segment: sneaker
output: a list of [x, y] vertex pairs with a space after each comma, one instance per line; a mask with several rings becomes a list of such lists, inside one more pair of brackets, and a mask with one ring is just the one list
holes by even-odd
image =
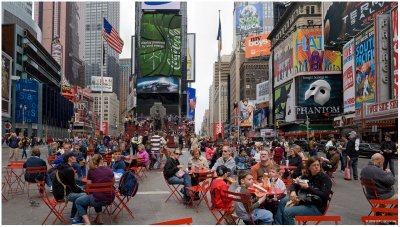
[[74, 225], [84, 225], [84, 222], [80, 221], [72, 220], [71, 224]]
[[48, 192], [52, 193], [52, 186], [50, 186], [50, 191]]

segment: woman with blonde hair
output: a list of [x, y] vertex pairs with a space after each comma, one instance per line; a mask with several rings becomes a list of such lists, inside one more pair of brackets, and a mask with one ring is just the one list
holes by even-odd
[[289, 154], [288, 158], [289, 162], [289, 166], [295, 166], [298, 168], [288, 171], [286, 170], [285, 174], [283, 175], [287, 177], [290, 172], [290, 174], [293, 179], [301, 175], [302, 165], [302, 158], [301, 158], [298, 153], [300, 149], [301, 152], [301, 150], [300, 146], [296, 145], [289, 147]]
[[[102, 207], [110, 204], [114, 201], [115, 197], [115, 193], [113, 190], [112, 193], [99, 192], [79, 197], [76, 201], [77, 212], [73, 220], [73, 224], [81, 224], [90, 225], [89, 217], [87, 214], [87, 209], [89, 205], [95, 208], [96, 214], [96, 219], [93, 221], [97, 224], [103, 224], [102, 215]], [[87, 177], [87, 184], [96, 183], [100, 183], [115, 182], [114, 174], [110, 167], [106, 166], [101, 155], [96, 154], [89, 160], [89, 169]]]

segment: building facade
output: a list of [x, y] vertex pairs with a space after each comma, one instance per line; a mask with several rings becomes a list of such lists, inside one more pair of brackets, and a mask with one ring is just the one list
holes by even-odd
[[[102, 128], [103, 132], [103, 135], [117, 135], [119, 132], [119, 121], [120, 123], [119, 116], [120, 118], [119, 111], [119, 102], [116, 94], [114, 93], [103, 93], [103, 100], [101, 100], [101, 94], [99, 93], [92, 93], [92, 96], [94, 100], [94, 111], [95, 115], [99, 116], [99, 121], [100, 123], [101, 113], [101, 106], [103, 106], [103, 121], [102, 119], [103, 124]], [[100, 131], [95, 133], [100, 134]], [[97, 128], [100, 129], [100, 127]]]
[[123, 121], [126, 115], [127, 116], [128, 116], [127, 103], [127, 99], [129, 95], [129, 87], [130, 83], [129, 82], [129, 78], [131, 74], [132, 67], [131, 66], [131, 59], [120, 59], [120, 83], [119, 87], [120, 107], [119, 109], [120, 113], [120, 125], [123, 125]]
[[[219, 63], [217, 62], [214, 63], [214, 67], [213, 88], [213, 98], [212, 102], [213, 108], [213, 113], [212, 122], [215, 123], [219, 122], [219, 112], [221, 112], [221, 122], [226, 122], [228, 119], [228, 93], [229, 79], [229, 75], [230, 71], [229, 66], [231, 55], [221, 55], [221, 68], [220, 72], [221, 78], [221, 97], [219, 95]], [[221, 98], [221, 110], [219, 110], [219, 99]]]

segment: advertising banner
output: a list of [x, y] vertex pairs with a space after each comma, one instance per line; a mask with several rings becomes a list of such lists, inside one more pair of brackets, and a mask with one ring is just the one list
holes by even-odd
[[260, 129], [260, 136], [263, 137], [275, 137], [276, 134], [274, 130], [272, 129]]
[[371, 2], [322, 2], [324, 11], [323, 13], [324, 23], [324, 39], [325, 45], [332, 45], [341, 41], [349, 37], [354, 36], [363, 28], [373, 23], [374, 16], [385, 13], [390, 10], [397, 5], [397, 2]]
[[375, 102], [375, 94], [376, 90], [375, 81], [375, 70], [374, 37], [374, 29], [371, 25], [371, 27], [365, 30], [357, 36], [355, 38], [355, 65], [356, 71], [355, 75], [356, 109], [360, 109], [363, 102]]
[[293, 57], [294, 54], [293, 49], [293, 39], [294, 33], [292, 33], [289, 37], [277, 46], [274, 51], [273, 70], [274, 68], [274, 86], [276, 87], [284, 83], [293, 78], [294, 74], [294, 70]]
[[146, 77], [144, 78], [137, 78], [137, 93], [179, 93], [179, 81], [177, 78], [173, 77]]
[[275, 112], [276, 120], [279, 120], [287, 122], [292, 122], [296, 120], [295, 107], [296, 100], [295, 91], [296, 91], [295, 86], [295, 80], [293, 79], [278, 87], [274, 90], [274, 100]]
[[295, 33], [294, 45], [295, 49], [294, 60], [294, 65], [295, 73], [304, 72], [329, 71], [341, 71], [341, 57], [340, 52], [335, 52], [327, 50], [323, 51], [322, 48], [322, 33], [321, 28], [308, 28], [306, 29], [297, 29]]
[[188, 87], [186, 90], [187, 92], [187, 118], [193, 120], [195, 116], [196, 100], [196, 89]]
[[245, 44], [245, 57], [248, 58], [270, 55], [271, 53], [270, 49], [271, 45], [270, 40], [267, 39], [270, 33], [265, 33], [267, 34], [261, 34], [259, 35], [246, 37]]
[[375, 16], [375, 39], [375, 56], [376, 76], [376, 101], [379, 102], [389, 100], [391, 96], [391, 92], [390, 81], [392, 73], [391, 72], [391, 60], [389, 59], [390, 53], [390, 45], [391, 41], [389, 36], [390, 16], [389, 14], [383, 14]]
[[296, 78], [297, 82], [298, 90], [298, 104], [296, 108], [297, 119], [306, 119], [307, 114], [309, 118], [326, 118], [332, 116], [336, 116], [342, 113], [342, 104], [343, 96], [342, 89], [336, 89], [342, 87], [343, 80], [339, 79], [339, 74], [332, 74], [328, 75], [318, 75], [300, 76]]
[[261, 3], [257, 3], [259, 4], [253, 4], [236, 8], [236, 34], [243, 34], [251, 32], [262, 32], [263, 28], [263, 8]]
[[254, 112], [253, 122], [253, 126], [256, 128], [261, 127], [265, 127], [267, 125], [268, 121], [268, 113], [269, 115], [268, 107], [264, 107], [266, 108], [256, 109]]
[[[34, 80], [21, 79], [16, 81], [16, 101], [15, 112], [16, 114], [15, 121], [21, 123], [23, 122], [28, 123], [38, 123], [38, 82]], [[23, 108], [22, 107], [26, 106], [26, 109], [24, 111]]]
[[222, 121], [220, 126], [219, 123], [213, 123], [214, 140], [214, 142], [217, 138], [218, 140], [218, 134], [221, 133], [223, 139], [224, 137], [224, 124]]
[[62, 46], [59, 42], [59, 41], [56, 43], [52, 43], [52, 53], [51, 53], [54, 60], [62, 67], [62, 62], [63, 50]]
[[102, 87], [103, 87], [103, 92], [112, 92], [113, 78], [111, 77], [103, 77], [103, 86], [101, 84], [101, 77], [97, 76], [92, 76], [91, 79], [91, 90], [94, 91], [101, 91]]
[[129, 77], [129, 94], [130, 94], [134, 91], [132, 90], [136, 87], [134, 87], [135, 83], [134, 79], [135, 77], [132, 73]]
[[176, 1], [175, 2], [171, 1], [144, 1], [146, 2], [142, 2], [142, 10], [180, 10], [180, 2]]
[[10, 117], [11, 111], [11, 83], [11, 76], [12, 62], [12, 58], [4, 52], [2, 52], [2, 103], [2, 116], [6, 117]]
[[246, 100], [248, 99], [240, 101], [239, 105], [240, 109], [240, 126], [243, 127], [252, 127], [253, 125], [253, 113], [255, 109], [255, 100]]
[[269, 81], [265, 81], [265, 82], [260, 83], [256, 85], [256, 104], [258, 104], [264, 102], [269, 101]]
[[135, 50], [136, 46], [136, 38], [135, 36], [131, 36], [131, 75], [134, 75], [135, 73], [135, 68], [136, 68], [135, 66], [136, 54]]
[[195, 59], [195, 48], [196, 38], [195, 33], [188, 33], [187, 36], [187, 81], [190, 82], [195, 82]]
[[140, 67], [140, 76], [157, 76], [161, 75], [166, 76], [182, 76], [181, 65], [181, 50], [182, 46], [181, 23], [182, 16], [172, 14], [143, 14], [141, 21], [141, 35], [139, 44], [140, 48], [140, 55], [139, 59]]
[[355, 73], [354, 60], [354, 39], [352, 39], [344, 45], [342, 53], [343, 53], [343, 100], [344, 106], [343, 104], [344, 113], [355, 111], [355, 94], [354, 77]]
[[393, 98], [397, 98], [398, 96], [398, 8], [394, 9], [391, 14], [392, 18], [392, 38], [393, 42], [392, 55], [393, 62], [392, 63], [393, 72], [394, 76], [392, 80], [393, 82]]
[[134, 99], [134, 94], [133, 92], [129, 94], [127, 98], [127, 110], [128, 112], [132, 110], [135, 106]]
[[102, 122], [102, 127], [103, 135], [108, 135], [108, 122]]

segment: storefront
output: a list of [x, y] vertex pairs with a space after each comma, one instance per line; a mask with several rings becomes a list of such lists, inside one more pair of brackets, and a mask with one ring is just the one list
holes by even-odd
[[350, 113], [352, 114], [346, 114], [341, 116], [335, 117], [333, 123], [333, 127], [338, 130], [338, 131], [341, 135], [345, 135], [352, 131], [357, 129], [356, 125], [354, 125], [355, 113]]
[[284, 133], [284, 136], [289, 138], [294, 137], [300, 139], [307, 139], [307, 132], [309, 137], [310, 138], [314, 137], [318, 140], [327, 140], [329, 137], [329, 135], [338, 135], [339, 133], [337, 129], [336, 129], [331, 125], [310, 125], [307, 130], [307, 126], [303, 125], [294, 125]]

